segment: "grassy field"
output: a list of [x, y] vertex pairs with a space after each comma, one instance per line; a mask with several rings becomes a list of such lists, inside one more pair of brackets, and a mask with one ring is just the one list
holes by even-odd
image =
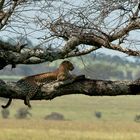
[[[52, 112], [56, 112], [60, 113], [64, 115], [66, 119], [70, 120], [87, 121], [96, 121], [97, 119], [95, 116], [95, 112], [101, 112], [102, 114], [101, 120], [110, 121], [110, 120], [115, 121], [133, 121], [136, 115], [140, 115], [140, 96], [126, 96], [106, 97], [90, 97], [82, 95], [72, 95], [70, 96], [64, 96], [56, 98], [50, 101], [43, 101], [45, 100], [39, 101], [31, 101], [32, 107], [33, 108], [29, 111], [32, 113], [34, 119], [43, 119], [44, 117]], [[22, 107], [26, 107], [23, 102], [23, 100], [13, 100], [12, 104], [9, 108], [10, 112], [11, 113], [10, 118], [14, 118], [14, 115], [18, 109]], [[1, 104], [6, 104], [3, 102], [1, 102]]]
[[140, 136], [140, 126], [138, 123], [126, 122], [119, 122], [109, 121], [103, 122], [105, 121], [89, 122], [69, 121], [54, 121], [34, 120], [18, 120], [11, 119], [7, 120], [0, 120], [0, 139], [3, 140], [138, 140]]
[[[134, 121], [136, 115], [140, 115], [140, 96], [131, 96], [109, 97], [91, 97], [85, 96], [74, 95], [70, 96], [65, 96], [57, 98], [51, 101], [31, 101], [32, 107], [33, 107], [30, 111], [33, 115], [27, 119], [15, 119], [14, 115], [19, 108], [24, 107], [23, 101], [14, 100], [10, 108], [10, 115], [9, 119], [4, 119], [0, 118], [0, 140], [47, 140], [45, 139], [52, 140], [138, 140], [140, 136], [140, 123]], [[66, 120], [64, 121], [52, 121], [44, 120], [44, 117], [53, 112], [57, 112], [63, 114]], [[95, 112], [101, 112], [101, 116], [102, 115], [100, 119], [95, 116]], [[2, 105], [5, 102], [1, 102]]]

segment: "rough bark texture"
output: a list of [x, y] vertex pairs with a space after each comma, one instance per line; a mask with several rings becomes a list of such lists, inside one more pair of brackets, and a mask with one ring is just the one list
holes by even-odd
[[[55, 82], [48, 84], [43, 84], [40, 88], [40, 92], [39, 92], [30, 100], [50, 100], [56, 97], [65, 95], [76, 94], [82, 94], [90, 96], [108, 96], [127, 95], [139, 95], [140, 93], [140, 80], [132, 81], [108, 81], [96, 80], [88, 79], [83, 76], [79, 76], [74, 79], [68, 80], [67, 80], [63, 82]], [[16, 86], [16, 82], [8, 82], [6, 83], [2, 80], [0, 80], [0, 97], [8, 98], [12, 97], [14, 99], [24, 99], [25, 97], [26, 96], [22, 94], [21, 89]]]

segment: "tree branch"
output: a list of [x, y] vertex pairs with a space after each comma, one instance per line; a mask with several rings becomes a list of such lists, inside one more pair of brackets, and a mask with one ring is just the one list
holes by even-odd
[[121, 47], [118, 43], [118, 45], [111, 43], [107, 46], [105, 47], [113, 50], [117, 50], [124, 53], [129, 55], [132, 56], [140, 56], [140, 51], [136, 50], [134, 50], [127, 48], [125, 48]]
[[[11, 8], [8, 9], [6, 13], [5, 11], [5, 13], [0, 24], [0, 29], [1, 29], [6, 25], [8, 20], [12, 15], [17, 5], [18, 1], [13, 1], [11, 4]], [[6, 1], [3, 1], [0, 3], [4, 5], [4, 2]], [[2, 7], [1, 6], [1, 8], [2, 8]]]
[[74, 51], [70, 52], [67, 56], [69, 57], [73, 57], [85, 55], [90, 53], [100, 48], [97, 48], [99, 47], [93, 46], [91, 48], [83, 50], [84, 51], [79, 51], [81, 50], [77, 49]]
[[68, 57], [67, 54], [76, 48], [74, 47], [78, 45], [79, 45], [80, 42], [79, 42], [78, 38], [74, 37], [71, 37], [66, 43], [62, 49], [42, 48], [37, 46], [33, 48], [29, 47], [24, 47], [28, 44], [21, 44], [13, 45], [9, 43], [1, 41], [0, 42], [0, 58], [1, 62], [0, 65], [0, 69], [3, 69], [6, 65], [10, 64], [14, 65], [19, 64], [34, 64], [41, 63], [47, 61], [51, 61], [49, 62], [59, 59], [63, 59]]
[[80, 41], [78, 37], [76, 37], [72, 36], [67, 42], [63, 48], [62, 48], [64, 55], [68, 55], [68, 53], [69, 53], [75, 49], [76, 47], [76, 46], [80, 45]]
[[5, 0], [1, 0], [0, 3], [0, 12], [3, 8], [3, 7]]
[[[109, 96], [128, 95], [139, 95], [140, 93], [140, 80], [132, 81], [112, 81], [94, 80], [85, 78], [83, 75], [75, 78], [64, 81], [57, 81], [47, 84], [47, 83], [41, 86], [38, 93], [36, 93], [36, 95], [30, 100], [50, 100], [59, 96], [74, 94], [82, 94], [90, 96]], [[0, 80], [0, 97], [18, 99], [22, 99], [24, 100], [26, 95], [23, 95], [23, 93], [20, 88], [16, 86], [16, 82], [9, 82], [5, 83], [4, 81]]]
[[[56, 0], [50, 4], [54, 5], [50, 7], [45, 1], [41, 3], [36, 3], [33, 8], [33, 1], [31, 2], [23, 0], [17, 0], [9, 1], [7, 5], [5, 0], [1, 0], [0, 5], [0, 23], [1, 25], [0, 30], [4, 25], [8, 25], [7, 28], [6, 35], [7, 37], [7, 30], [13, 32], [27, 38], [28, 40], [28, 36], [37, 40], [37, 42], [42, 40], [39, 39], [44, 39], [42, 43], [34, 48], [28, 47], [24, 44], [18, 44], [14, 45], [1, 41], [0, 42], [0, 69], [2, 69], [7, 65], [11, 64], [13, 68], [16, 67], [16, 64], [35, 64], [44, 62], [49, 61], [53, 61], [59, 59], [63, 59], [69, 57], [84, 55], [94, 51], [102, 47], [109, 49], [115, 50], [134, 56], [140, 56], [140, 52], [133, 47], [129, 49], [120, 45], [116, 45], [111, 42], [118, 42], [118, 39], [121, 39], [125, 36], [131, 31], [138, 29], [140, 29], [140, 22], [139, 15], [140, 3], [134, 3], [123, 1], [103, 1], [105, 2], [89, 1], [85, 6], [74, 8], [66, 8], [62, 6], [62, 9], [56, 6]], [[105, 22], [106, 17], [109, 17], [113, 11], [118, 13], [119, 15], [114, 18], [112, 16], [112, 20], [107, 19]], [[43, 44], [50, 44], [54, 47], [50, 48], [48, 47], [44, 48]], [[103, 17], [102, 23], [100, 25], [99, 22], [98, 17]], [[66, 42], [62, 41], [62, 42], [58, 39], [63, 38]], [[48, 12], [53, 10], [53, 7], [55, 12]], [[84, 48], [81, 44], [85, 44]], [[54, 14], [57, 16], [54, 19]], [[30, 16], [27, 15], [31, 12]], [[9, 18], [12, 17], [10, 22]], [[65, 44], [62, 46], [59, 44]], [[136, 12], [129, 13], [133, 11]], [[110, 29], [110, 24], [112, 26]], [[46, 17], [46, 19], [42, 19]], [[114, 22], [116, 22], [114, 26]], [[11, 23], [10, 25], [7, 24]], [[121, 10], [119, 11], [115, 10]]]
[[130, 31], [135, 30], [140, 28], [140, 19], [135, 19], [137, 20], [131, 20], [126, 26], [122, 28], [117, 31], [114, 31], [116, 32], [112, 35], [111, 35], [109, 40], [112, 41], [116, 40], [124, 36], [125, 35], [127, 35]]

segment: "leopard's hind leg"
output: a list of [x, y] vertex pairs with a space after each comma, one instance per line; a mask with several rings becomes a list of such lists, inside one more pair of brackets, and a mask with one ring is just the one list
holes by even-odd
[[26, 105], [30, 108], [31, 108], [30, 100], [33, 96], [34, 97], [38, 90], [38, 89], [37, 85], [36, 87], [31, 87], [29, 92], [28, 93], [25, 98], [24, 103]]

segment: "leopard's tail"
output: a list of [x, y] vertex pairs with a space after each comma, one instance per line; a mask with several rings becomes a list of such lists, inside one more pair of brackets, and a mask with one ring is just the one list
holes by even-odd
[[12, 101], [12, 97], [11, 99], [10, 97], [6, 105], [1, 105], [1, 107], [5, 109], [5, 108], [9, 107]]

